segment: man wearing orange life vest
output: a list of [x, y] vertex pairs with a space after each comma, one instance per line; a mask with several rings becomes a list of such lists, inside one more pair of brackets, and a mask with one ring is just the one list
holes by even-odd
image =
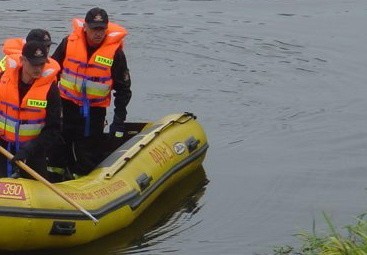
[[[15, 155], [10, 163], [4, 156], [0, 155], [0, 177], [9, 176], [17, 176], [11, 163], [17, 160], [25, 161], [28, 165], [44, 177], [47, 178], [47, 169], [45, 152], [60, 136], [61, 116], [60, 118], [61, 106], [61, 101], [59, 91], [57, 87], [57, 75], [60, 69], [58, 63], [52, 59], [48, 60], [47, 55], [47, 48], [43, 43], [35, 41], [30, 41], [25, 44], [20, 54], [12, 54], [7, 56], [5, 72], [1, 74], [0, 83], [0, 144]], [[21, 170], [20, 175], [23, 177], [31, 177]]]
[[28, 34], [26, 38], [25, 39], [21, 38], [10, 38], [5, 40], [4, 43], [2, 50], [5, 55], [0, 61], [0, 72], [1, 72], [5, 71], [6, 65], [6, 56], [8, 55], [17, 54], [21, 54], [22, 50], [23, 47], [26, 42], [33, 41], [37, 41], [41, 42], [46, 46], [47, 50], [47, 52], [49, 52], [51, 44], [54, 44], [52, 43], [50, 34], [47, 30], [41, 29], [32, 29]]
[[66, 144], [66, 148], [57, 146], [50, 156], [51, 165], [62, 167], [68, 166], [72, 172], [79, 174], [88, 174], [98, 162], [95, 162], [99, 155], [97, 142], [102, 136], [105, 124], [106, 108], [111, 104], [111, 91], [114, 90], [114, 114], [113, 121], [110, 127], [110, 133], [120, 135], [124, 130], [124, 123], [127, 113], [126, 109], [131, 97], [131, 85], [130, 76], [125, 55], [123, 51], [123, 39], [127, 34], [127, 30], [121, 26], [109, 21], [108, 15], [104, 9], [96, 7], [88, 11], [84, 19], [73, 19], [73, 32], [60, 43], [52, 56], [61, 66], [59, 85], [60, 94], [62, 98], [63, 114], [63, 134]]

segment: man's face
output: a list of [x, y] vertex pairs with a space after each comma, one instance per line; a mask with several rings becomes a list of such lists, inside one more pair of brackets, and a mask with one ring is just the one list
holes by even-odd
[[91, 28], [86, 24], [84, 24], [84, 30], [86, 34], [88, 44], [90, 45], [88, 46], [98, 46], [101, 44], [105, 37], [107, 28]]
[[24, 72], [30, 77], [34, 79], [40, 78], [44, 67], [45, 65], [45, 63], [40, 65], [32, 65], [26, 57], [22, 57], [23, 65], [23, 72]]

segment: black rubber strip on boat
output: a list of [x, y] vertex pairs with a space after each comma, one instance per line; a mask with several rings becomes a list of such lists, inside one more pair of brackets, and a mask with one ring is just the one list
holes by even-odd
[[[130, 206], [134, 210], [138, 208], [144, 201], [170, 177], [204, 154], [208, 148], [208, 144], [204, 144], [200, 149], [194, 152], [187, 158], [177, 164], [168, 171], [158, 180], [148, 188], [147, 188], [143, 194], [140, 194], [139, 191], [133, 191], [127, 194], [125, 194], [96, 210], [88, 210], [95, 218], [101, 218], [105, 215], [125, 206]], [[77, 220], [89, 220], [89, 218], [81, 212], [76, 210], [58, 210], [44, 209], [30, 208], [8, 207], [0, 206], [0, 216], [32, 218], [48, 218], [54, 220], [54, 219]]]

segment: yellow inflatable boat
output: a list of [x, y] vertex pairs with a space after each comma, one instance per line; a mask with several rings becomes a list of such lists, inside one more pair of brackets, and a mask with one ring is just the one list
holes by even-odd
[[96, 224], [87, 215], [73, 206], [47, 186], [37, 180], [0, 178], [0, 224], [1, 228], [0, 243], [0, 250], [27, 250], [71, 247], [89, 242], [126, 227], [134, 221], [161, 193], [187, 175], [199, 168], [203, 161], [208, 147], [207, 140], [204, 130], [193, 114], [187, 113], [167, 115], [158, 121], [149, 123], [129, 123], [135, 128], [128, 132], [129, 139], [125, 143], [121, 144], [88, 175], [77, 179], [53, 184], [59, 190], [98, 220]]

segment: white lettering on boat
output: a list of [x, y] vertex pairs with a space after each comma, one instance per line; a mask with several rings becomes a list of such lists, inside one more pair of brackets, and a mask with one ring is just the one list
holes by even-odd
[[25, 200], [25, 193], [22, 185], [21, 184], [5, 182], [0, 182], [0, 198], [12, 199], [21, 200]]

